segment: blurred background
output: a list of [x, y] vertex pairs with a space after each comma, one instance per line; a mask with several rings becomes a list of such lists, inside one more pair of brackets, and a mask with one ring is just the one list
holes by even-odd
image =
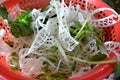
[[101, 0], [103, 1], [109, 5], [115, 10], [116, 10], [116, 13], [117, 11], [119, 15], [120, 13], [120, 0]]

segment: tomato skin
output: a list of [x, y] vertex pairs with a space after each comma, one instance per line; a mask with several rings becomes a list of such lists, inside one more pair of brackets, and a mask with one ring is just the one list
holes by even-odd
[[[102, 80], [113, 72], [114, 68], [114, 64], [116, 63], [112, 63], [108, 64], [102, 64], [98, 65], [90, 71], [89, 71], [81, 76], [74, 78], [69, 78], [69, 80]], [[116, 59], [116, 57], [114, 53], [112, 52], [108, 55], [110, 55], [110, 57], [104, 60], [111, 60]]]

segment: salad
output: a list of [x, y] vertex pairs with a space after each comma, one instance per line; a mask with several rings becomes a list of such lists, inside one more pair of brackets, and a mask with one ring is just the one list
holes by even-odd
[[[104, 42], [104, 35], [106, 34], [103, 28], [115, 24], [116, 22], [113, 18], [114, 17], [119, 16], [116, 12], [109, 8], [103, 8], [97, 9], [93, 11], [84, 10], [80, 9], [80, 5], [73, 6], [72, 0], [69, 4], [70, 5], [65, 4], [64, 0], [61, 1], [57, 0], [51, 0], [50, 5], [43, 12], [41, 9], [25, 10], [21, 10], [20, 8], [21, 15], [14, 19], [11, 18], [7, 12], [7, 11], [4, 5], [0, 10], [5, 12], [0, 12], [1, 17], [5, 19], [0, 26], [0, 42], [3, 45], [0, 45], [0, 53], [4, 55], [6, 55], [6, 60], [9, 64], [12, 69], [15, 70], [20, 70], [22, 75], [42, 80], [66, 80], [71, 77], [72, 78], [77, 77], [89, 71], [95, 67], [99, 64], [103, 64], [116, 63], [115, 70], [113, 74], [115, 79], [116, 78], [120, 76], [120, 75], [118, 71], [120, 70], [119, 55], [116, 50], [115, 47], [120, 45], [120, 43], [112, 42]], [[110, 10], [116, 13], [114, 14], [101, 20], [97, 19], [93, 16], [95, 13], [100, 11], [102, 10]], [[112, 51], [110, 52], [115, 51], [114, 52], [117, 57], [117, 59], [111, 60], [103, 60], [109, 57], [107, 50]], [[112, 17], [111, 25], [110, 23], [101, 25], [101, 21], [104, 22], [105, 19], [108, 19]], [[114, 45], [114, 48], [109, 46]], [[3, 25], [4, 23], [4, 27], [1, 27]]]

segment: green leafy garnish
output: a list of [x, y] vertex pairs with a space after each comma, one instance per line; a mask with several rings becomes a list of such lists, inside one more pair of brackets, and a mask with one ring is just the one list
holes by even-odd
[[19, 70], [19, 66], [11, 66], [11, 67], [14, 71], [18, 71]]
[[[112, 60], [100, 61], [92, 61], [79, 58], [73, 56], [67, 55], [66, 55], [70, 61], [71, 59], [75, 61], [89, 64], [103, 64], [116, 63], [116, 59]], [[49, 53], [49, 56], [59, 56], [60, 58], [60, 55], [58, 54]]]
[[46, 61], [45, 63], [45, 67], [43, 68], [43, 72], [45, 73], [42, 74], [37, 76], [36, 78], [42, 80], [67, 80], [68, 76], [65, 74], [57, 72], [59, 73], [52, 73], [52, 72], [49, 67], [49, 65]]
[[4, 19], [8, 19], [8, 13], [6, 8], [3, 4], [0, 9], [0, 16]]
[[86, 19], [86, 20], [79, 31], [78, 32], [75, 37], [75, 39], [78, 39], [81, 35], [82, 30], [83, 31], [85, 26], [86, 26], [88, 19]]
[[54, 46], [52, 46], [52, 51], [55, 52], [58, 50], [58, 47]]
[[76, 67], [77, 62], [75, 61], [71, 66], [71, 71], [73, 71], [77, 68]]
[[97, 45], [100, 50], [102, 54], [108, 55], [108, 54], [104, 45], [102, 41], [99, 37], [95, 36], [93, 37], [96, 39]]
[[114, 78], [113, 76], [114, 79], [120, 77], [120, 62], [116, 62], [114, 69]]
[[43, 74], [36, 77], [37, 79], [44, 80], [67, 80], [67, 79], [66, 75], [62, 74], [57, 74], [59, 73], [55, 74]]
[[104, 45], [103, 37], [105, 33], [103, 30], [96, 27], [95, 27], [87, 22], [87, 18], [83, 25], [80, 25], [82, 24], [78, 21], [74, 21], [75, 24], [73, 28], [72, 26], [70, 29], [70, 32], [73, 37], [75, 37], [75, 38], [78, 42], [79, 40], [83, 43], [81, 44], [86, 44], [86, 42], [88, 42], [87, 38], [90, 37], [94, 39], [95, 39], [97, 44], [96, 44], [98, 48], [102, 54], [108, 55], [106, 49]]
[[79, 30], [82, 26], [82, 24], [78, 21], [74, 21], [75, 25], [75, 28], [76, 26]]
[[12, 69], [16, 71], [19, 70], [19, 64], [18, 59], [19, 59], [16, 52], [12, 52], [11, 55], [11, 57], [9, 61], [9, 64]]
[[17, 56], [17, 53], [16, 52], [12, 52], [11, 55], [12, 56]]
[[30, 11], [29, 10], [27, 11], [18, 17], [14, 22], [10, 22], [10, 27], [12, 34], [16, 37], [20, 37], [29, 36], [33, 34], [33, 30], [31, 26], [32, 21], [33, 21], [31, 16], [29, 15]]
[[104, 54], [97, 54], [95, 55], [89, 58], [91, 59], [88, 60], [93, 61], [100, 61], [106, 58], [108, 56]]

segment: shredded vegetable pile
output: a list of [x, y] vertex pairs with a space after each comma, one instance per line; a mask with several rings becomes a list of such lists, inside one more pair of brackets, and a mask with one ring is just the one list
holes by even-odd
[[[73, 4], [66, 5], [63, 0], [61, 2], [56, 0], [51, 0], [49, 8], [46, 9], [48, 10], [42, 11], [39, 9], [33, 9], [32, 11], [28, 10], [21, 10], [22, 14], [17, 18], [13, 21], [8, 21], [8, 24], [13, 35], [10, 42], [5, 43], [5, 42], [1, 40], [1, 43], [5, 45], [0, 45], [0, 50], [1, 48], [2, 52], [7, 53], [7, 60], [11, 67], [15, 70], [20, 70], [23, 75], [30, 77], [37, 78], [41, 80], [65, 80], [69, 78], [70, 77], [76, 77], [81, 75], [94, 68], [97, 64], [101, 64], [117, 62], [116, 60], [101, 61], [108, 57], [107, 50], [106, 45], [110, 43], [110, 42], [104, 44], [104, 36], [105, 32], [101, 29], [95, 26], [101, 26], [100, 25], [101, 20], [97, 20], [90, 16], [97, 12], [101, 10], [101, 9], [98, 9], [94, 11], [90, 12], [88, 10], [84, 11], [82, 9], [81, 10], [79, 5], [73, 6]], [[1, 29], [0, 32], [2, 36], [1, 38], [3, 38], [6, 32], [5, 31]], [[117, 23], [113, 20], [111, 24], [104, 25], [101, 27], [106, 27], [115, 23]], [[117, 15], [110, 15], [112, 16], [106, 18], [112, 18]], [[97, 23], [98, 21], [98, 25], [94, 24]], [[103, 9], [102, 10], [106, 10], [107, 9]], [[107, 10], [111, 10], [113, 9], [109, 9]], [[104, 23], [104, 19], [102, 19], [103, 21]]]

